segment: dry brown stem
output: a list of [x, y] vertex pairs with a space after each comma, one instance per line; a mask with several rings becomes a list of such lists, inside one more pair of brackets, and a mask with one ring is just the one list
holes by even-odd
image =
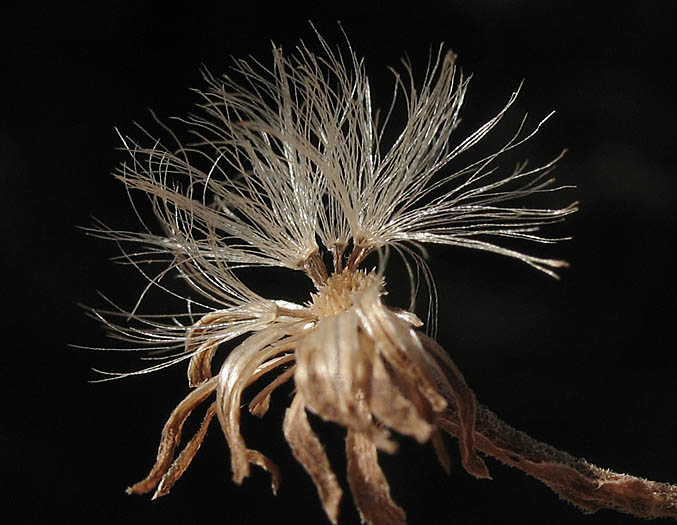
[[[475, 428], [475, 444], [478, 450], [527, 473], [544, 483], [564, 499], [590, 514], [605, 507], [643, 518], [671, 517], [677, 519], [677, 486], [648, 480], [600, 468], [580, 458], [576, 458], [547, 444], [540, 442], [513, 428], [501, 420], [486, 407], [478, 406]], [[461, 431], [458, 413], [454, 407], [450, 407], [438, 422], [441, 428], [453, 435], [458, 435]]]

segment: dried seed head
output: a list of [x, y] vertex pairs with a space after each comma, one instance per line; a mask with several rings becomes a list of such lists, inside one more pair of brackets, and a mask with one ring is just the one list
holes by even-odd
[[[454, 137], [469, 80], [456, 70], [455, 54], [438, 52], [421, 86], [411, 80], [411, 66], [405, 62], [408, 80], [395, 73], [395, 93], [403, 96], [408, 120], [392, 145], [382, 144], [390, 112], [380, 125], [372, 108], [371, 91], [364, 65], [349, 46], [345, 57], [317, 35], [323, 55], [317, 56], [302, 45], [291, 59], [274, 46], [271, 68], [237, 61], [233, 72], [241, 78], [205, 76], [208, 89], [199, 92], [201, 113], [182, 119], [197, 139], [193, 144], [169, 147], [158, 139], [148, 148], [128, 138], [122, 139], [130, 159], [116, 174], [125, 185], [148, 196], [164, 233], [95, 230], [96, 235], [143, 247], [125, 254], [126, 261], [140, 269], [150, 282], [132, 311], [94, 312], [117, 335], [140, 346], [167, 351], [168, 359], [139, 373], [146, 373], [187, 359], [190, 392], [171, 414], [163, 431], [157, 461], [146, 478], [128, 489], [130, 493], [166, 494], [189, 465], [215, 415], [228, 442], [234, 481], [240, 483], [249, 475], [252, 464], [271, 472], [273, 492], [281, 479], [273, 462], [259, 451], [248, 448], [239, 428], [243, 392], [264, 377], [269, 379], [248, 405], [250, 413], [263, 417], [276, 388], [293, 378], [296, 390], [282, 427], [293, 454], [312, 477], [328, 518], [336, 524], [342, 492], [323, 447], [307, 421], [307, 410], [347, 428], [348, 483], [364, 523], [377, 524], [403, 523], [407, 516], [392, 499], [376, 451], [396, 452], [395, 433], [432, 443], [442, 465], [449, 470], [450, 460], [440, 431], [456, 436], [464, 469], [476, 477], [490, 477], [479, 450], [536, 476], [565, 498], [590, 511], [606, 506], [643, 516], [676, 515], [675, 487], [613, 475], [535, 441], [507, 426], [475, 402], [475, 397], [450, 357], [420, 329], [422, 323], [415, 314], [384, 305], [386, 251], [402, 254], [412, 279], [421, 272], [435, 292], [420, 246], [423, 242], [468, 247], [514, 257], [548, 274], [565, 265], [563, 261], [535, 256], [501, 245], [502, 239], [552, 243], [539, 229], [576, 212], [576, 204], [555, 208], [526, 206], [522, 200], [564, 189], [549, 176], [556, 160], [528, 171], [525, 163], [505, 175], [498, 174], [498, 158], [527, 141], [547, 118], [526, 134], [523, 123], [512, 138], [495, 153], [464, 166], [456, 165], [459, 157], [488, 135], [515, 101], [514, 92], [501, 112], [461, 140]], [[274, 266], [306, 272], [317, 288], [307, 303], [298, 304], [261, 297], [238, 278], [241, 268]], [[148, 290], [156, 287], [181, 298], [162, 279], [175, 272], [195, 290], [186, 313], [166, 317], [140, 315], [136, 309]], [[201, 427], [177, 455], [183, 424], [197, 406], [211, 399]], [[241, 336], [215, 376], [212, 367], [213, 354]], [[372, 251], [381, 254], [380, 270], [368, 272], [360, 267]], [[153, 277], [141, 265], [162, 262], [162, 270]]]

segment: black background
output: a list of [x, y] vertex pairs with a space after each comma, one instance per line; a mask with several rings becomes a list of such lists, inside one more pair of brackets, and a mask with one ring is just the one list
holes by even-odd
[[[389, 103], [391, 75], [385, 70], [407, 52], [421, 75], [430, 49], [443, 41], [458, 53], [464, 72], [474, 72], [464, 116], [469, 130], [496, 112], [523, 78], [526, 83], [506, 128], [528, 110], [531, 124], [554, 108], [556, 116], [519, 155], [541, 163], [570, 148], [557, 170], [560, 181], [579, 187], [571, 196], [581, 202], [581, 211], [564, 228], [575, 240], [542, 252], [571, 261], [560, 282], [499, 256], [454, 249], [433, 249], [431, 264], [440, 293], [439, 341], [451, 353], [481, 401], [518, 429], [606, 468], [677, 483], [677, 430], [675, 374], [674, 255], [676, 194], [675, 2], [543, 2], [487, 1], [446, 3], [441, 9], [416, 2], [340, 11], [317, 6], [292, 13], [286, 5], [266, 9], [251, 1], [234, 11], [226, 2], [169, 7], [141, 2], [63, 3], [0, 9], [5, 44], [0, 55], [0, 203], [4, 320], [2, 352], [3, 420], [0, 430], [0, 461], [6, 486], [1, 495], [25, 523], [79, 516], [97, 523], [195, 523], [214, 518], [221, 523], [324, 523], [324, 518], [312, 484], [285, 446], [280, 429], [287, 393], [278, 393], [264, 421], [245, 421], [245, 439], [271, 456], [282, 469], [283, 483], [277, 498], [270, 495], [268, 475], [257, 470], [240, 488], [232, 483], [226, 443], [215, 425], [193, 464], [167, 498], [126, 497], [122, 489], [144, 476], [154, 459], [159, 433], [167, 415], [187, 391], [183, 368], [98, 385], [87, 381], [100, 377], [90, 369], [127, 370], [139, 367], [138, 355], [100, 353], [70, 348], [66, 344], [105, 346], [110, 343], [97, 323], [85, 317], [77, 302], [102, 306], [99, 289], [126, 306], [132, 306], [143, 282], [133, 271], [107, 261], [118, 253], [115, 245], [87, 237], [75, 226], [89, 226], [94, 216], [117, 228], [135, 227], [123, 188], [109, 174], [123, 157], [114, 127], [134, 135], [134, 120], [152, 129], [151, 107], [162, 117], [185, 114], [196, 99], [186, 88], [201, 86], [200, 65], [216, 73], [227, 70], [229, 56], [269, 60], [271, 39], [290, 51], [301, 37], [313, 47], [309, 18], [330, 42], [342, 38], [335, 21], [340, 18], [356, 52], [366, 58], [381, 105]], [[477, 481], [462, 471], [452, 439], [453, 472], [446, 477], [429, 448], [403, 440], [399, 455], [382, 458], [395, 498], [406, 509], [411, 523], [490, 523], [513, 520], [529, 523], [634, 523], [635, 519], [607, 511], [586, 517], [533, 479], [488, 459], [493, 481]], [[340, 429], [318, 424], [338, 473], [344, 469]], [[297, 294], [284, 273], [257, 283], [278, 297]], [[341, 523], [358, 523], [357, 514], [344, 496]], [[397, 276], [391, 278], [392, 303], [406, 296]], [[162, 296], [148, 302], [146, 311], [165, 308]]]

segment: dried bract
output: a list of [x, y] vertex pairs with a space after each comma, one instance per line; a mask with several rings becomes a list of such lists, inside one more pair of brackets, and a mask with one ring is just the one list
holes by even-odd
[[[125, 260], [140, 269], [149, 281], [146, 291], [155, 287], [181, 297], [164, 282], [166, 276], [175, 272], [195, 291], [186, 313], [168, 317], [140, 315], [138, 311], [94, 312], [116, 334], [138, 346], [165, 352], [161, 361], [141, 374], [187, 360], [190, 393], [177, 406], [164, 426], [157, 461], [146, 478], [130, 487], [127, 492], [166, 495], [192, 461], [215, 415], [228, 443], [234, 481], [241, 484], [255, 464], [271, 473], [274, 492], [281, 478], [272, 460], [247, 446], [239, 425], [245, 390], [253, 384], [258, 390], [247, 404], [252, 415], [264, 416], [276, 388], [293, 379], [295, 389], [282, 429], [291, 451], [312, 478], [328, 518], [336, 524], [342, 491], [323, 447], [308, 421], [308, 412], [345, 428], [349, 488], [363, 521], [373, 524], [405, 523], [405, 513], [391, 497], [388, 483], [378, 461], [378, 452], [395, 453], [398, 434], [432, 444], [442, 466], [451, 466], [442, 433], [456, 436], [464, 469], [480, 479], [490, 476], [481, 452], [521, 469], [544, 482], [564, 498], [590, 512], [607, 506], [640, 516], [676, 515], [675, 487], [603, 471], [542, 444], [507, 426], [476, 402], [474, 394], [447, 353], [421, 329], [423, 324], [415, 314], [385, 305], [387, 253], [401, 254], [416, 290], [416, 276], [423, 275], [434, 299], [434, 287], [421, 245], [427, 243], [474, 248], [516, 258], [552, 276], [564, 261], [538, 257], [504, 246], [505, 239], [545, 243], [557, 241], [541, 234], [541, 228], [576, 212], [576, 204], [553, 208], [532, 206], [537, 197], [563, 189], [549, 175], [556, 160], [528, 170], [525, 163], [501, 176], [496, 163], [501, 156], [527, 141], [540, 127], [524, 132], [524, 122], [509, 141], [496, 152], [459, 168], [456, 159], [490, 133], [516, 99], [514, 92], [501, 111], [462, 140], [454, 135], [469, 81], [455, 66], [455, 54], [439, 52], [432, 59], [423, 84], [417, 87], [407, 61], [405, 77], [395, 73], [393, 103], [380, 124], [373, 108], [365, 66], [348, 45], [343, 54], [319, 37], [320, 56], [301, 45], [290, 58], [275, 46], [271, 68], [238, 60], [232, 76], [214, 77], [207, 73], [198, 113], [180, 120], [196, 137], [189, 145], [172, 134], [173, 148], [156, 139], [147, 148], [127, 137], [122, 140], [130, 158], [116, 173], [129, 190], [138, 190], [149, 197], [164, 232], [124, 232], [98, 228], [94, 234], [141, 248], [126, 251]], [[306, 273], [316, 290], [303, 305], [261, 297], [240, 280], [242, 268], [279, 267]], [[407, 122], [390, 145], [384, 145], [383, 134], [398, 98], [403, 99]], [[184, 422], [200, 404], [208, 404], [201, 426], [180, 451]], [[218, 350], [230, 350], [216, 375], [212, 360]], [[149, 275], [144, 263], [163, 263], [158, 275]], [[378, 270], [365, 267], [368, 255], [378, 254]]]

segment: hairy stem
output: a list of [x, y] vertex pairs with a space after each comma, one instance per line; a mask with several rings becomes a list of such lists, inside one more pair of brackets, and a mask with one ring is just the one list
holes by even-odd
[[[478, 406], [475, 427], [475, 447], [484, 453], [492, 456], [506, 464], [521, 470], [540, 480], [563, 498], [587, 512], [593, 513], [600, 509], [607, 508], [644, 518], [668, 517], [677, 518], [677, 486], [648, 480], [599, 468], [580, 458], [576, 458], [547, 444], [540, 442], [513, 428], [501, 420], [486, 407]], [[451, 406], [438, 422], [440, 427], [454, 436], [460, 435], [462, 430], [456, 408]]]

